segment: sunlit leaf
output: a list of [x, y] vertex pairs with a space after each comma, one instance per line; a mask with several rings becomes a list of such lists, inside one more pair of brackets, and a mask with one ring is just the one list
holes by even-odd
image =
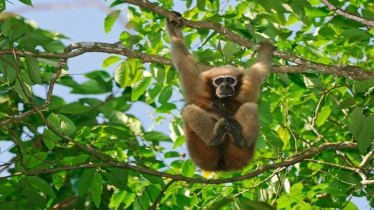
[[121, 10], [116, 10], [112, 11], [110, 14], [109, 13], [105, 19], [104, 24], [105, 32], [108, 33], [112, 28], [112, 27], [114, 24], [116, 20], [120, 14]]
[[121, 60], [121, 58], [117, 56], [110, 56], [103, 61], [102, 68], [106, 68]]

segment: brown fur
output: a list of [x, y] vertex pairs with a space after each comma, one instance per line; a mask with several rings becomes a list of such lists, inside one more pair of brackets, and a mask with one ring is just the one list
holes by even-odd
[[[257, 61], [251, 68], [243, 69], [231, 66], [222, 66], [207, 70], [194, 60], [184, 44], [181, 28], [182, 24], [168, 21], [167, 28], [171, 42], [171, 57], [174, 65], [178, 70], [180, 74], [181, 83], [184, 93], [186, 104], [182, 116], [187, 144], [190, 156], [194, 163], [202, 169], [208, 171], [230, 171], [239, 170], [247, 166], [253, 156], [260, 127], [258, 108], [256, 103], [259, 97], [261, 85], [271, 70], [272, 53], [275, 48], [273, 44], [269, 42], [262, 42], [258, 51], [258, 56]], [[230, 75], [236, 77], [238, 81], [235, 87], [235, 95], [228, 97], [221, 98], [216, 96], [216, 87], [212, 85], [212, 80], [217, 77], [224, 75]], [[241, 130], [241, 136], [245, 143], [243, 148], [235, 142], [231, 131], [223, 130], [227, 118], [234, 119], [234, 126], [237, 132]], [[219, 144], [212, 146], [212, 139], [215, 138], [220, 131], [227, 132], [223, 135], [222, 140]], [[239, 127], [235, 127], [237, 123]]]

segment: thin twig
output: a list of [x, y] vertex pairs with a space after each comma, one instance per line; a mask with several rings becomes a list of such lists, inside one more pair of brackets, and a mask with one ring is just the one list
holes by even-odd
[[361, 17], [358, 16], [350, 13], [338, 8], [329, 2], [330, 1], [325, 0], [321, 0], [321, 2], [325, 5], [332, 11], [349, 19], [354, 20], [365, 25], [369, 28], [374, 28], [374, 21]]
[[160, 201], [162, 196], [165, 192], [175, 181], [176, 180], [170, 180], [172, 181], [168, 182], [160, 192], [156, 198], [151, 208], [152, 210], [156, 210], [157, 206], [157, 205]]
[[308, 158], [312, 157], [321, 152], [331, 149], [335, 150], [340, 149], [357, 149], [357, 144], [350, 142], [340, 142], [338, 143], [326, 143], [314, 148], [307, 149], [296, 154], [295, 154], [290, 158], [281, 162], [272, 164], [266, 165], [244, 175], [236, 177], [221, 179], [201, 179], [193, 178], [161, 172], [150, 169], [134, 166], [124, 162], [109, 161], [104, 163], [90, 164], [84, 164], [73, 166], [68, 166], [56, 168], [51, 168], [42, 170], [38, 170], [27, 172], [20, 172], [5, 176], [1, 177], [0, 176], [0, 180], [16, 176], [25, 175], [29, 176], [30, 175], [42, 174], [51, 173], [59, 171], [69, 170], [73, 170], [81, 168], [87, 168], [110, 167], [118, 167], [152, 175], [157, 176], [164, 177], [172, 179], [176, 181], [183, 181], [195, 183], [216, 184], [236, 182], [246, 180], [251, 178], [256, 177], [265, 172], [275, 169], [290, 166], [303, 161]]

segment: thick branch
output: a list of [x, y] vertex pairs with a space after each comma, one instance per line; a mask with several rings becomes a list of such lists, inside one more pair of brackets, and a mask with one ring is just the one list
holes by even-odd
[[[66, 59], [76, 57], [85, 53], [92, 52], [100, 52], [121, 55], [142, 60], [142, 62], [156, 63], [164, 65], [172, 65], [171, 59], [139, 52], [126, 48], [123, 44], [119, 43], [109, 44], [111, 43], [89, 42], [81, 42], [72, 44], [66, 47], [65, 53], [56, 53], [42, 52], [36, 53], [28, 51], [22, 51], [18, 50], [14, 52], [11, 50], [0, 50], [0, 55], [11, 54], [15, 53], [16, 55], [21, 56], [29, 55], [34, 57]], [[374, 78], [374, 71], [365, 71], [358, 67], [352, 66], [347, 66], [341, 67], [325, 65], [303, 60], [299, 57], [297, 61], [300, 65], [273, 66], [272, 73], [315, 73], [336, 75], [342, 77], [344, 77], [355, 80], [364, 80], [370, 78]], [[277, 52], [283, 55], [283, 52]], [[309, 64], [303, 64], [304, 61]]]
[[350, 13], [338, 8], [329, 2], [330, 1], [325, 0], [321, 0], [322, 3], [326, 6], [332, 11], [335, 12], [340, 15], [352, 20], [354, 20], [365, 25], [369, 28], [374, 28], [374, 21], [361, 17], [358, 16]]
[[[374, 76], [374, 72], [370, 73], [369, 72], [370, 76], [364, 75], [361, 73], [365, 72], [361, 68], [353, 66], [344, 66], [340, 67], [327, 65], [307, 60], [298, 56], [288, 53], [279, 51], [275, 51], [274, 54], [277, 57], [291, 62], [299, 65], [300, 68], [297, 68], [298, 72], [291, 72], [293, 73], [308, 72], [327, 74], [333, 74], [351, 79], [360, 80], [371, 78]], [[252, 48], [254, 45], [254, 43], [250, 42], [244, 38], [234, 33], [220, 24], [215, 22], [207, 21], [191, 21], [183, 18], [183, 22], [185, 26], [196, 29], [210, 29], [222, 35], [227, 39], [240, 45], [247, 48]], [[156, 5], [146, 0], [138, 1], [140, 0], [122, 0], [125, 2], [141, 7], [141, 8], [150, 10], [156, 13], [174, 21], [179, 21], [177, 16], [172, 12]], [[282, 70], [296, 70], [293, 68], [282, 68]], [[303, 71], [298, 71], [301, 69]]]
[[232, 178], [222, 179], [198, 179], [176, 175], [170, 174], [136, 166], [131, 165], [127, 163], [119, 162], [110, 162], [95, 164], [85, 164], [74, 166], [61, 167], [35, 171], [29, 172], [23, 172], [15, 173], [11, 175], [0, 177], [0, 180], [11, 177], [15, 176], [24, 175], [32, 175], [50, 173], [59, 171], [70, 170], [74, 170], [80, 168], [86, 168], [109, 167], [118, 167], [132, 170], [152, 175], [169, 178], [178, 181], [185, 181], [195, 183], [215, 184], [228, 183], [234, 182], [241, 181], [251, 178], [256, 177], [270, 170], [290, 166], [303, 161], [324, 151], [330, 149], [338, 150], [345, 149], [357, 149], [357, 144], [349, 142], [345, 142], [343, 143], [326, 143], [319, 146], [315, 148], [311, 148], [295, 154], [287, 160], [281, 162], [263, 166], [256, 170], [246, 174], [242, 176]]

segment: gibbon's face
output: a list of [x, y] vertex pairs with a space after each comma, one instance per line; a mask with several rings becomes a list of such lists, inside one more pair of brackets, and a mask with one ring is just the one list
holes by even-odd
[[223, 75], [221, 76], [215, 77], [212, 81], [213, 84], [216, 88], [216, 93], [217, 97], [222, 98], [232, 96], [235, 94], [235, 87], [237, 83], [237, 78], [233, 76], [229, 75]]

